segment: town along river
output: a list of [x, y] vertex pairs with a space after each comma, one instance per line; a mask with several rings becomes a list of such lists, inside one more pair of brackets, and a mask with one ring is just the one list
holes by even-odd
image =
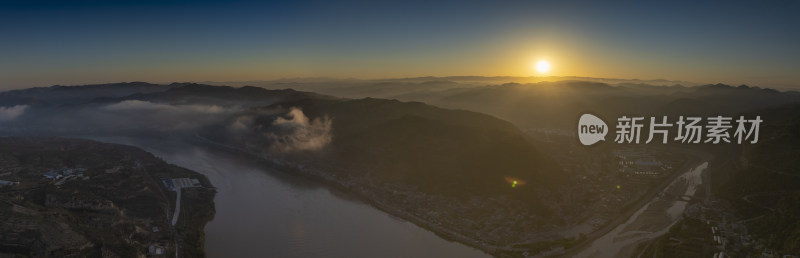
[[216, 216], [205, 228], [205, 248], [209, 257], [488, 257], [485, 253], [460, 243], [448, 241], [427, 230], [383, 212], [347, 195], [315, 182], [286, 174], [232, 153], [205, 146], [175, 140], [128, 138], [90, 138], [95, 140], [136, 146], [157, 156], [168, 162], [206, 175], [218, 191], [215, 198]]

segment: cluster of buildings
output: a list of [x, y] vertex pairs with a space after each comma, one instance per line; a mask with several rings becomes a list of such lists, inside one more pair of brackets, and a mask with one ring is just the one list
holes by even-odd
[[162, 181], [167, 188], [167, 189], [171, 191], [175, 191], [180, 189], [183, 188], [196, 187], [200, 187], [202, 186], [199, 180], [198, 179], [182, 178], [174, 178], [172, 179], [163, 179]]
[[695, 212], [690, 212], [688, 215], [705, 221], [710, 227], [712, 238], [712, 244], [716, 249], [713, 258], [748, 256], [749, 257], [776, 258], [798, 258], [797, 254], [781, 254], [770, 249], [766, 245], [765, 239], [762, 239], [750, 234], [746, 222], [750, 219], [742, 219], [735, 216], [734, 214], [727, 212], [728, 208], [725, 201], [721, 201], [713, 198], [702, 202], [702, 209], [699, 205]]
[[627, 174], [645, 176], [659, 176], [673, 167], [659, 160], [651, 154], [642, 149], [626, 148], [620, 148], [613, 151], [614, 155], [618, 160], [618, 169], [620, 173]]
[[165, 253], [165, 248], [159, 245], [157, 245], [153, 244], [148, 247], [148, 255], [164, 255]]
[[82, 173], [86, 172], [86, 168], [82, 168], [78, 167], [80, 168], [63, 168], [59, 170], [48, 170], [50, 171], [44, 173], [43, 175], [45, 178], [53, 180], [60, 179], [68, 177], [75, 177], [73, 176], [82, 177], [85, 175]]
[[[719, 228], [715, 226], [711, 227], [713, 238], [714, 244], [717, 245], [722, 246], [721, 250], [724, 250], [725, 242], [726, 241], [724, 237], [720, 233], [722, 232], [719, 232]], [[719, 251], [721, 252], [717, 252], [714, 254], [714, 258], [722, 258], [726, 256], [724, 251]]]
[[0, 180], [0, 187], [1, 187], [11, 186], [19, 184], [19, 182], [13, 181]]

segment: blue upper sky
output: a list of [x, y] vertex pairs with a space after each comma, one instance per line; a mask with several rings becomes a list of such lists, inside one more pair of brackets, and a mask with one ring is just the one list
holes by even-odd
[[531, 64], [539, 60], [548, 60], [554, 69], [547, 75], [680, 80], [713, 83], [745, 84], [784, 88], [800, 86], [800, 1], [733, 3], [735, 2], [706, 3], [684, 2], [653, 3], [641, 1], [603, 3], [566, 1], [484, 2], [458, 1], [349, 2], [329, 1], [278, 3], [235, 1], [0, 1], [0, 89], [59, 84], [77, 84], [124, 81], [170, 82], [175, 81], [235, 81], [317, 76], [371, 78], [464, 75], [488, 75], [536, 76]]

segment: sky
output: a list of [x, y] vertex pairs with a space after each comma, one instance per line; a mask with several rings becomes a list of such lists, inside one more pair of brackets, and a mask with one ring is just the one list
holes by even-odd
[[[574, 1], [362, 1], [295, 1], [287, 2], [142, 0], [138, 1], [0, 1], [0, 90], [53, 85], [72, 85], [129, 81], [167, 82], [242, 81], [308, 77], [358, 78], [364, 79], [464, 75], [495, 76], [576, 76], [649, 80], [656, 79], [800, 89], [800, 1], [699, 2], [603, 1], [580, 2]], [[537, 73], [533, 65], [541, 59], [549, 62], [552, 69], [546, 74]]]

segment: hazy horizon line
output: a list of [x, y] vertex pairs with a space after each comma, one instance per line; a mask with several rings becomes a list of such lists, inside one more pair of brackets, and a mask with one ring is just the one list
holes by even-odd
[[[681, 80], [673, 80], [660, 78], [656, 79], [622, 78], [611, 78], [584, 76], [523, 76], [501, 75], [487, 76], [489, 75], [456, 75], [440, 76], [429, 75], [425, 76], [399, 77], [364, 78], [348, 77], [314, 76], [286, 77], [271, 79], [245, 80], [215, 80], [193, 81], [155, 81], [137, 80], [89, 83], [63, 84], [55, 84], [44, 86], [25, 86], [9, 88], [0, 92], [4, 92], [37, 88], [44, 88], [60, 86], [71, 87], [102, 85], [124, 83], [133, 83], [137, 82], [163, 85], [167, 85], [177, 83], [195, 83], [199, 84], [210, 83], [220, 84], [231, 83], [237, 84], [248, 83], [267, 83], [293, 81], [316, 81], [320, 82], [329, 81], [360, 81], [367, 82], [417, 80], [457, 79], [459, 78], [464, 79], [469, 78], [489, 81], [506, 79], [541, 80], [536, 82], [514, 81], [508, 81], [503, 83], [513, 83], [526, 84], [543, 82], [548, 81], [568, 81], [572, 80], [579, 81], [596, 81], [613, 85], [624, 83], [643, 83], [645, 84], [657, 82], [662, 84], [649, 84], [652, 86], [658, 86], [665, 87], [674, 86], [693, 87], [707, 85], [715, 85], [720, 84], [734, 87], [739, 86], [745, 86], [766, 89], [771, 89], [784, 92], [800, 92], [800, 86], [791, 86], [787, 85], [775, 86], [769, 86], [720, 82], [714, 83], [685, 81]], [[217, 86], [232, 86], [234, 85], [214, 85]], [[246, 85], [233, 86], [235, 87], [242, 87]]]

